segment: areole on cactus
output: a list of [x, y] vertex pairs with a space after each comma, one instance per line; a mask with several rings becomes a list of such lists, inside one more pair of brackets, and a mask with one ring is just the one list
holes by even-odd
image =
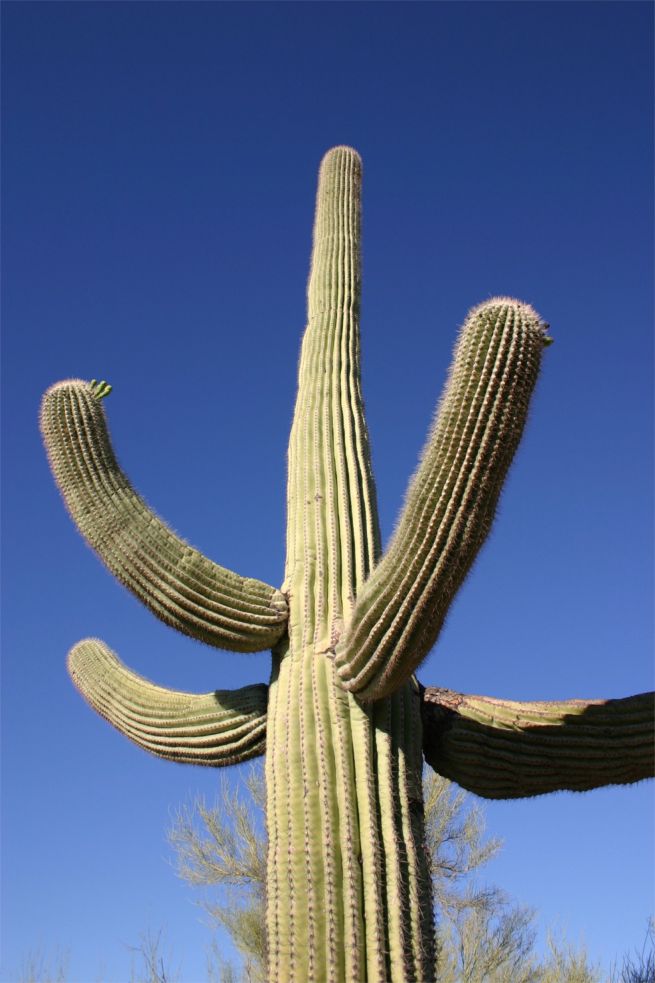
[[114, 456], [102, 401], [112, 389], [106, 382], [71, 380], [55, 384], [44, 396], [40, 422], [53, 473], [73, 520], [112, 573], [164, 622], [213, 646], [241, 652], [272, 650], [271, 683], [198, 695], [165, 690], [128, 671], [102, 641], [88, 638], [73, 647], [68, 664], [73, 681], [93, 708], [142, 748], [174, 761], [216, 766], [236, 763], [266, 752], [268, 853], [267, 918], [270, 981], [414, 981], [435, 979], [435, 946], [429, 870], [423, 831], [421, 776], [423, 762], [481, 796], [507, 798], [636, 781], [653, 775], [653, 693], [618, 700], [518, 703], [422, 687], [413, 675], [435, 642], [450, 605], [489, 531], [503, 482], [523, 431], [547, 336], [547, 326], [529, 305], [505, 297], [494, 298], [470, 310], [459, 336], [450, 376], [395, 534], [382, 556], [376, 499], [360, 386], [359, 341], [361, 160], [351, 147], [335, 147], [325, 156], [320, 170], [305, 334], [288, 458], [287, 556], [281, 589], [236, 574], [210, 561], [171, 531], [134, 491]]

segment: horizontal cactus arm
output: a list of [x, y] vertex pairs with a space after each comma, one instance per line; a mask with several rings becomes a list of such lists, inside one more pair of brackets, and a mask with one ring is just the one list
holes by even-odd
[[200, 695], [181, 692], [159, 687], [129, 670], [102, 641], [87, 638], [73, 647], [68, 656], [68, 669], [74, 684], [91, 707], [134, 743], [153, 754], [171, 761], [216, 767], [238, 763], [264, 753], [268, 687], [262, 684], [234, 690], [218, 691]]
[[447, 385], [396, 531], [386, 552], [358, 596], [353, 613], [336, 651], [337, 668], [345, 688], [367, 701], [390, 695], [410, 677], [435, 642], [452, 601], [490, 530], [502, 486], [522, 434], [544, 347], [549, 341], [544, 323], [530, 306], [507, 298], [495, 298], [470, 311], [460, 334]]
[[613, 784], [628, 784], [655, 776], [655, 693], [646, 693], [619, 699], [524, 703], [462, 694], [439, 688], [422, 689], [423, 745], [425, 760], [441, 775], [484, 798], [505, 799], [534, 796], [559, 790], [582, 791]]
[[182, 632], [216, 647], [252, 653], [272, 647], [286, 632], [287, 604], [281, 592], [257, 580], [244, 578], [210, 561], [169, 529], [133, 489], [114, 455], [101, 399], [112, 389], [105, 383], [70, 380], [56, 384], [44, 395], [41, 411], [41, 428], [52, 471], [67, 507], [77, 527], [111, 572], [161, 620]]

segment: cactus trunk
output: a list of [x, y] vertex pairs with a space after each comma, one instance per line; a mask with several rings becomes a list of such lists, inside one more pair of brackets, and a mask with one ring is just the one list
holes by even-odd
[[284, 588], [289, 606], [289, 636], [275, 651], [269, 701], [267, 771], [269, 977], [273, 980], [423, 980], [433, 977], [434, 955], [430, 878], [422, 828], [420, 697], [415, 682], [407, 682], [392, 696], [367, 709], [346, 693], [336, 673], [334, 650], [358, 591], [379, 556], [379, 535], [374, 490], [360, 388], [358, 322], [360, 265], [359, 246], [361, 161], [351, 148], [336, 148], [323, 161], [319, 181], [312, 266], [308, 289], [308, 322], [300, 361], [298, 394], [289, 450], [287, 561]]
[[424, 841], [421, 781], [420, 706], [417, 691], [408, 683], [396, 694], [365, 710], [340, 686], [332, 663], [310, 650], [295, 655], [288, 650], [276, 662], [269, 702], [267, 770], [267, 816], [269, 847], [267, 887], [269, 955], [269, 980], [417, 981], [434, 979], [434, 934], [428, 862]]

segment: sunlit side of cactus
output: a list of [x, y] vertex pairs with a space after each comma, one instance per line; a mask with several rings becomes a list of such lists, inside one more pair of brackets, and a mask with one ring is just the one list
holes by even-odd
[[245, 652], [272, 648], [271, 684], [198, 695], [167, 691], [129, 672], [102, 641], [79, 642], [68, 655], [71, 677], [92, 707], [141, 747], [174, 761], [220, 766], [266, 752], [268, 855], [267, 914], [270, 981], [414, 981], [434, 979], [434, 929], [422, 814], [422, 760], [480, 795], [508, 798], [566, 788], [589, 788], [652, 776], [652, 695], [609, 701], [518, 704], [421, 687], [413, 674], [435, 642], [450, 605], [488, 533], [505, 476], [519, 442], [548, 336], [543, 321], [528, 304], [497, 297], [471, 310], [460, 333], [449, 379], [394, 537], [382, 557], [374, 486], [360, 386], [359, 344], [361, 160], [353, 149], [337, 146], [325, 156], [320, 170], [308, 301], [308, 321], [300, 360], [298, 394], [289, 447], [287, 553], [281, 590], [230, 572], [189, 546], [156, 517], [124, 476], [111, 447], [102, 400], [110, 390], [106, 383], [67, 381], [53, 386], [44, 396], [41, 425], [53, 472], [72, 518], [108, 568], [162, 621], [213, 646]]

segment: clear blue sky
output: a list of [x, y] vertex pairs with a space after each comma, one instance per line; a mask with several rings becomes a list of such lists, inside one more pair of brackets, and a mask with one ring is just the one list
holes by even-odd
[[[364, 387], [385, 538], [390, 534], [446, 373], [456, 328], [470, 306], [496, 293], [530, 301], [551, 325], [552, 336], [525, 440], [506, 488], [494, 534], [459, 597], [436, 649], [419, 672], [423, 683], [520, 699], [621, 696], [652, 688], [652, 215], [652, 5], [647, 3], [108, 3], [8, 3], [3, 4], [4, 357], [3, 816], [2, 981], [14, 983], [23, 954], [34, 947], [70, 949], [72, 980], [126, 980], [132, 945], [147, 926], [164, 929], [188, 983], [203, 980], [207, 935], [191, 889], [175, 878], [165, 837], [172, 811], [198, 793], [215, 796], [219, 774], [151, 759], [94, 716], [73, 690], [64, 668], [66, 650], [84, 635], [99, 635], [134, 669], [166, 686], [201, 691], [268, 679], [268, 655], [238, 656], [206, 649], [158, 623], [101, 568], [68, 519], [49, 475], [36, 424], [40, 395], [51, 382], [68, 377], [107, 378], [115, 385], [107, 406], [118, 456], [141, 494], [187, 539], [226, 566], [278, 585], [283, 571], [285, 460], [304, 311], [316, 174], [321, 155], [336, 142], [354, 145], [364, 157], [364, 284], [362, 322]], [[604, 961], [641, 943], [653, 903], [653, 784], [487, 806], [488, 830], [506, 843], [489, 876]]]

